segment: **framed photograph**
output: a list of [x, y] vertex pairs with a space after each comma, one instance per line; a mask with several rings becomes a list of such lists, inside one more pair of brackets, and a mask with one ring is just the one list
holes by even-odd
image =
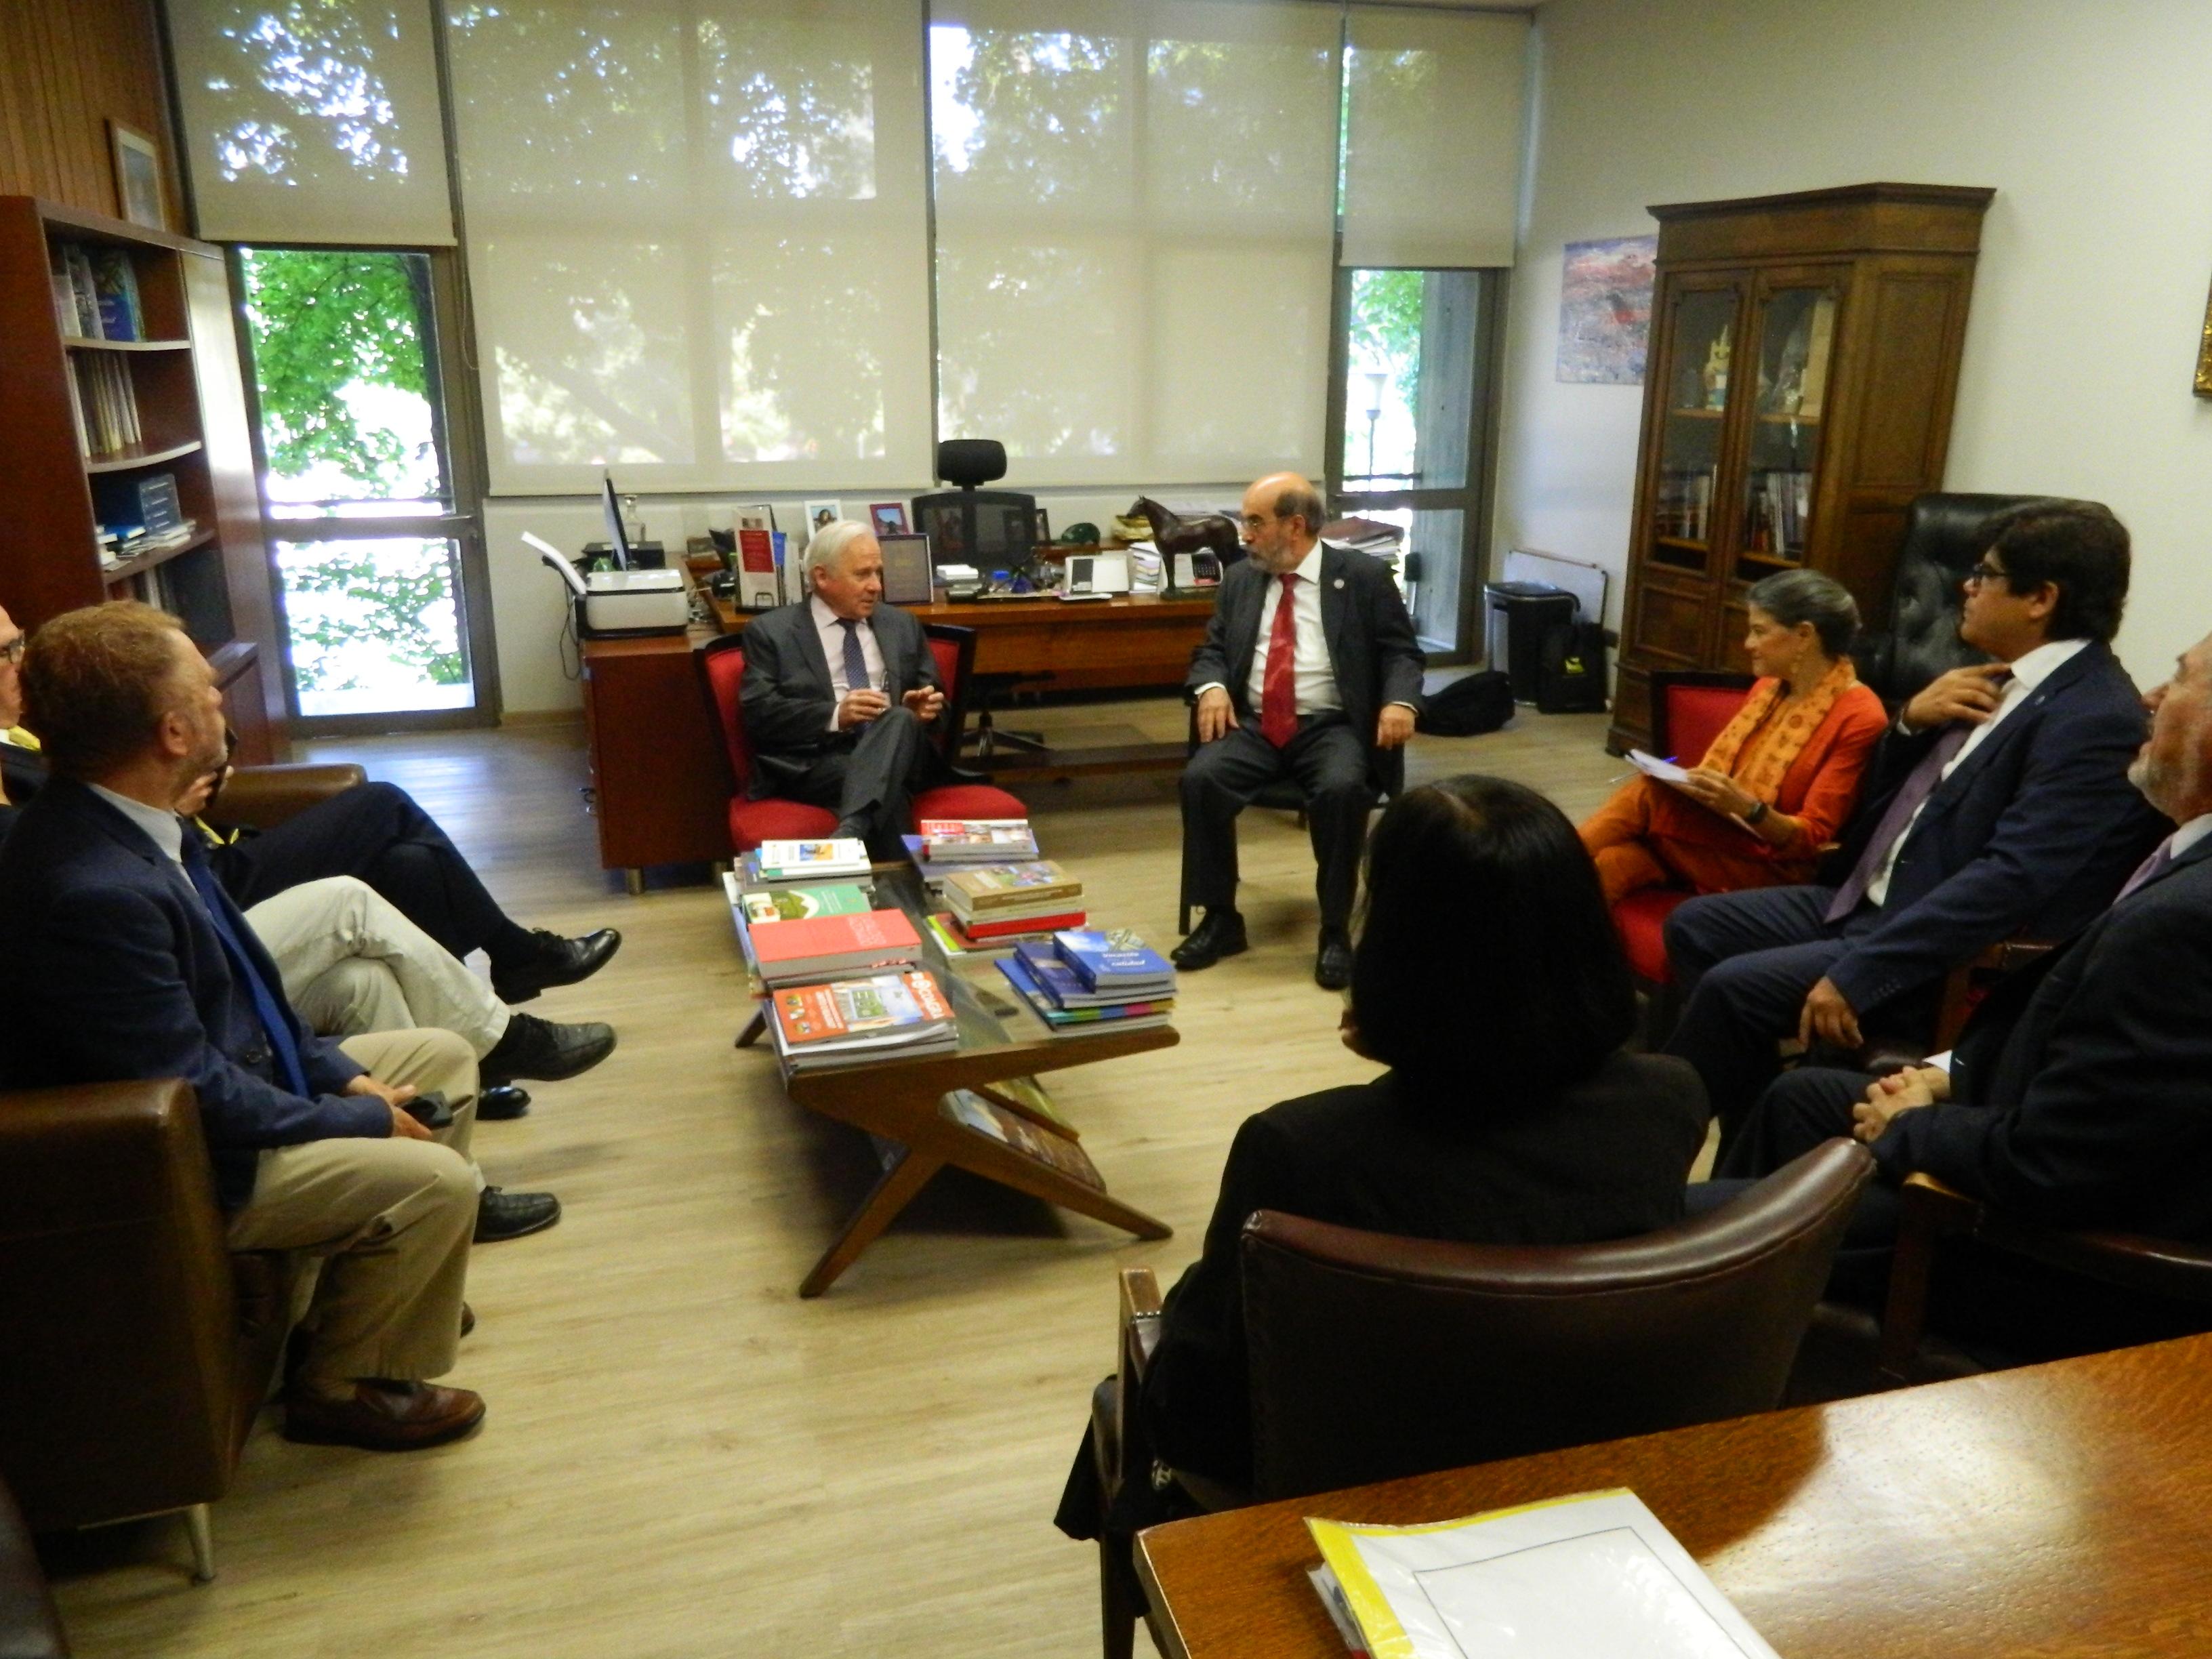
[[915, 533], [891, 533], [879, 536], [883, 561], [884, 598], [890, 603], [901, 605], [917, 605], [933, 603], [934, 578], [928, 537]]
[[153, 140], [145, 134], [111, 118], [108, 122], [112, 164], [121, 216], [131, 223], [159, 230], [168, 230], [162, 187], [161, 155]]
[[1052, 540], [1049, 521], [1048, 510], [1041, 505], [1034, 508], [1034, 521], [1032, 537], [1033, 544], [1039, 546], [1049, 544]]
[[813, 535], [829, 524], [843, 519], [845, 515], [841, 501], [831, 499], [807, 500], [804, 504], [805, 531], [805, 539], [811, 540]]
[[871, 528], [878, 538], [909, 533], [910, 527], [904, 502], [894, 501], [870, 503], [869, 510]]
[[2212, 397], [2212, 298], [2208, 298], [2207, 311], [2201, 339], [2195, 380], [2195, 391], [2198, 396]]

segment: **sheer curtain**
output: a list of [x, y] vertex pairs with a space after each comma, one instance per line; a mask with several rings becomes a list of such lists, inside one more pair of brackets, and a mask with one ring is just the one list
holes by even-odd
[[494, 492], [568, 492], [593, 487], [604, 465], [626, 489], [768, 489], [926, 482], [929, 476], [928, 263], [920, 0], [639, 0], [615, 6], [578, 0], [448, 2], [448, 52]]
[[940, 432], [1006, 441], [1017, 484], [1220, 483], [1284, 465], [1318, 471], [1322, 459], [1338, 123], [1340, 15], [1335, 5], [1215, 0], [943, 0], [932, 9], [929, 67], [935, 193]]

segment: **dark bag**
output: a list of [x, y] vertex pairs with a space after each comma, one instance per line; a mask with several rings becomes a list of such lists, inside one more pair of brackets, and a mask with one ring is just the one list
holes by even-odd
[[1577, 622], [1559, 624], [1547, 632], [1543, 643], [1536, 705], [1541, 714], [1601, 712], [1607, 708], [1607, 645], [1602, 624], [1593, 622]]
[[1513, 716], [1515, 708], [1509, 675], [1501, 671], [1485, 671], [1468, 674], [1425, 698], [1426, 708], [1417, 721], [1418, 729], [1425, 733], [1447, 736], [1471, 736], [1494, 731], [1504, 726]]

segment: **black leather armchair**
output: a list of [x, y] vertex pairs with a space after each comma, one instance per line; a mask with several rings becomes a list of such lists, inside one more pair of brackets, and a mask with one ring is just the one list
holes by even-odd
[[1976, 559], [1975, 540], [1988, 520], [2001, 511], [2040, 497], [1996, 494], [1932, 492], [1916, 498], [1907, 508], [1904, 537], [1898, 554], [1887, 626], [1864, 631], [1852, 652], [1861, 679], [1894, 708], [1942, 673], [1982, 659], [1957, 637], [1964, 577]]

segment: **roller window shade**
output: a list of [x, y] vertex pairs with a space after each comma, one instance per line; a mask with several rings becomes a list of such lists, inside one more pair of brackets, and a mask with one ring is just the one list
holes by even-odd
[[604, 465], [629, 489], [831, 488], [930, 477], [928, 275], [920, 0], [638, 0], [638, 3], [451, 3], [447, 42], [494, 493], [559, 493], [593, 488]]
[[432, 0], [167, 0], [198, 234], [207, 240], [265, 244], [319, 243], [413, 246], [446, 246], [454, 241], [433, 33]]
[[1319, 470], [1325, 421], [1340, 17], [1334, 5], [1218, 0], [967, 0], [932, 12], [931, 102], [936, 202], [939, 423], [944, 436], [996, 438], [1006, 443], [1016, 484], [1222, 483], [1285, 465]]
[[1510, 266], [1514, 262], [1529, 21], [1526, 15], [1352, 7], [1348, 16], [1347, 122], [1341, 264], [1351, 267], [1454, 268]]

